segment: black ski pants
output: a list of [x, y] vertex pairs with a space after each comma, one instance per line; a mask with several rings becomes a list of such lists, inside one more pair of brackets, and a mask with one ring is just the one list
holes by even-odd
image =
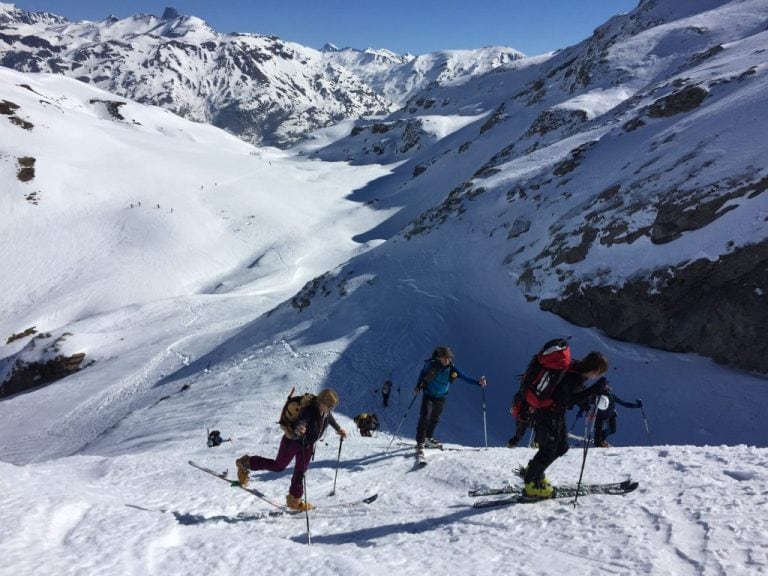
[[558, 458], [566, 453], [569, 447], [566, 423], [565, 412], [557, 412], [545, 410], [537, 410], [533, 416], [533, 424], [536, 438], [539, 448], [533, 458], [529, 461], [524, 479], [525, 483], [541, 481], [544, 477], [546, 469]]
[[424, 394], [422, 400], [419, 419], [417, 427], [416, 440], [417, 444], [423, 444], [427, 438], [434, 437], [434, 432], [444, 408], [445, 398], [438, 398]]

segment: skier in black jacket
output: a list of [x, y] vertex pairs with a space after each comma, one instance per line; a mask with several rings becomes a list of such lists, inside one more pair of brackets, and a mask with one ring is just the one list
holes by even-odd
[[[546, 469], [559, 457], [565, 454], [569, 447], [566, 420], [566, 411], [576, 405], [582, 404], [599, 395], [608, 393], [610, 389], [603, 375], [608, 371], [608, 360], [601, 352], [591, 352], [585, 357], [572, 365], [562, 378], [551, 397], [553, 404], [545, 408], [538, 408], [533, 414], [533, 425], [539, 449], [524, 470], [524, 493], [528, 496], [540, 498], [548, 498], [552, 496], [554, 489], [545, 476]], [[585, 382], [593, 378], [600, 378], [596, 383], [588, 388], [584, 387]]]
[[[628, 402], [621, 399], [614, 394], [609, 393], [605, 394], [608, 404], [605, 409], [599, 409], [599, 405], [595, 416], [594, 443], [595, 447], [610, 447], [606, 440], [607, 436], [616, 433], [617, 429], [617, 413], [615, 404], [630, 408], [642, 408], [642, 400], [638, 399], [634, 402]], [[606, 424], [609, 426], [606, 431]]]

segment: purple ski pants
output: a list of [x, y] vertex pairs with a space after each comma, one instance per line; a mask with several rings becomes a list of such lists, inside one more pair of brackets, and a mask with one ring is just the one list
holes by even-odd
[[295, 465], [289, 490], [289, 493], [296, 498], [301, 498], [303, 494], [303, 479], [305, 471], [308, 469], [314, 449], [313, 445], [303, 447], [301, 441], [296, 440], [292, 440], [284, 436], [281, 441], [278, 452], [275, 459], [270, 459], [259, 456], [251, 456], [249, 466], [251, 471], [266, 470], [276, 472], [283, 471], [295, 457]]

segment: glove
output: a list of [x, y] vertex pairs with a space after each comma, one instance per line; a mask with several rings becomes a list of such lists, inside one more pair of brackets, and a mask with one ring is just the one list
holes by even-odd
[[637, 399], [636, 402], [637, 406], [640, 408], [644, 407], [643, 406], [643, 403], [641, 399]]

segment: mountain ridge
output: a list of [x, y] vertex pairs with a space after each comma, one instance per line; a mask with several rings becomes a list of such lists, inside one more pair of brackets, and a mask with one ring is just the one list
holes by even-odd
[[197, 17], [180, 15], [175, 9], [167, 9], [162, 18], [147, 13], [120, 19], [110, 17], [98, 22], [69, 22], [65, 18], [19, 10], [9, 3], [0, 5], [0, 64], [20, 71], [61, 73], [142, 103], [158, 105], [194, 121], [210, 123], [255, 144], [287, 147], [305, 137], [310, 132], [348, 119], [387, 114], [405, 96], [400, 85], [406, 81], [408, 94], [423, 85], [439, 81], [441, 73], [464, 78], [523, 55], [509, 48], [479, 49], [434, 61], [429, 57], [398, 56], [387, 50], [315, 50], [271, 36], [240, 33], [220, 34]]

